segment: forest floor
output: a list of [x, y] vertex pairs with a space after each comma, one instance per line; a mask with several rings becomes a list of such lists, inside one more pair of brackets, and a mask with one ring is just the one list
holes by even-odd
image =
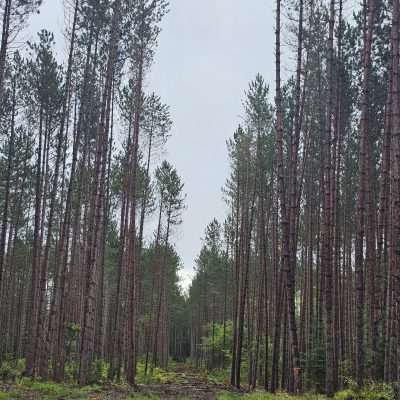
[[[165, 400], [285, 400], [327, 400], [326, 396], [315, 393], [304, 393], [300, 396], [293, 396], [281, 391], [275, 394], [258, 391], [247, 393], [243, 391], [234, 390], [227, 382], [229, 377], [226, 370], [215, 370], [211, 372], [196, 369], [187, 364], [177, 364], [171, 365], [168, 371], [157, 368], [153, 370], [152, 376], [144, 374], [144, 366], [139, 363], [137, 377], [138, 386], [133, 388], [125, 384], [112, 384], [106, 382], [106, 373], [101, 373], [103, 383], [82, 387], [73, 384], [36, 381], [18, 376], [15, 381], [7, 383], [0, 380], [0, 400]], [[395, 397], [392, 386], [380, 383], [371, 383], [360, 390], [350, 388], [344, 389], [335, 394], [334, 400], [394, 400]]]
[[191, 399], [198, 400], [217, 400], [234, 399], [242, 397], [243, 393], [233, 391], [228, 385], [214, 382], [208, 378], [206, 374], [200, 373], [182, 365], [175, 368], [174, 372], [169, 374], [160, 382], [151, 382], [144, 384], [139, 384], [135, 390], [128, 386], [124, 385], [113, 385], [109, 384], [89, 386], [81, 388], [74, 385], [60, 384], [49, 382], [34, 382], [30, 380], [23, 379], [17, 383], [0, 383], [0, 400], [10, 400], [14, 399], [29, 400], [129, 400], [142, 400], [149, 399], [156, 400], [168, 399], [187, 400]]
[[201, 374], [197, 371], [191, 369], [184, 365], [178, 365], [175, 369], [174, 374], [174, 378], [169, 381], [168, 380], [162, 383], [142, 385], [139, 386], [140, 391], [144, 394], [156, 396], [161, 399], [197, 399], [212, 400], [217, 399], [222, 392], [233, 391], [230, 387], [224, 384], [212, 382], [205, 374]]

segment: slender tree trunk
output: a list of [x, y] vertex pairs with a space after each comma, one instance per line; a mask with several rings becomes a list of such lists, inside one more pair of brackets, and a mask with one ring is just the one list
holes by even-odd
[[2, 29], [1, 43], [0, 50], [0, 106], [3, 107], [4, 86], [5, 74], [7, 55], [8, 46], [9, 42], [10, 28], [10, 21], [12, 4], [12, 0], [5, 0]]
[[364, 379], [364, 325], [363, 321], [364, 315], [364, 260], [363, 253], [365, 230], [365, 215], [367, 175], [368, 143], [368, 127], [369, 93], [371, 62], [372, 36], [373, 32], [375, 4], [375, 0], [369, 0], [368, 5], [368, 10], [365, 10], [366, 15], [368, 13], [367, 31], [365, 36], [363, 62], [363, 77], [361, 107], [360, 136], [359, 186], [359, 194], [357, 204], [357, 231], [355, 245], [355, 264], [356, 286], [356, 373], [357, 384], [361, 387]]
[[10, 134], [8, 146], [7, 169], [5, 187], [4, 203], [3, 210], [1, 226], [0, 241], [0, 300], [2, 297], [2, 282], [4, 266], [5, 253], [7, 230], [8, 225], [9, 207], [10, 199], [11, 181], [11, 177], [13, 168], [14, 156], [15, 128], [16, 102], [16, 78], [14, 75], [12, 85], [12, 106], [11, 119]]

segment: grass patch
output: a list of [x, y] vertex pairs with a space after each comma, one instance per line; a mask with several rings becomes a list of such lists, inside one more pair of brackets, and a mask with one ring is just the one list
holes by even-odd
[[335, 394], [335, 400], [395, 400], [395, 395], [392, 386], [388, 384], [384, 383], [375, 383], [371, 382], [361, 389], [357, 389], [355, 386], [351, 385], [350, 388], [340, 391]]
[[241, 397], [237, 394], [225, 392], [217, 395], [217, 400], [236, 400], [240, 398]]
[[322, 400], [327, 399], [323, 395], [311, 394], [304, 394], [301, 396], [292, 396], [288, 394], [284, 393], [279, 393], [273, 394], [265, 392], [257, 392], [247, 394], [242, 394], [226, 392], [221, 393], [217, 396], [217, 400], [236, 400], [240, 399], [247, 400]]
[[327, 398], [322, 395], [314, 394], [304, 394], [301, 396], [293, 396], [286, 393], [279, 393], [273, 394], [265, 392], [257, 391], [252, 393], [247, 394], [243, 394], [226, 392], [221, 393], [217, 396], [217, 400], [237, 400], [241, 399], [246, 400], [324, 400]]
[[147, 371], [147, 375], [145, 375], [145, 369], [143, 363], [139, 363], [137, 367], [136, 382], [139, 384], [149, 384], [153, 383], [166, 384], [170, 383], [171, 384], [184, 384], [189, 381], [185, 378], [184, 374], [179, 374], [172, 371], [167, 371], [157, 367], [153, 369], [152, 374], [150, 374], [150, 370]]
[[[335, 394], [334, 400], [395, 400], [394, 392], [390, 385], [381, 383], [370, 383], [360, 390], [358, 390], [352, 387], [340, 391]], [[327, 400], [326, 396], [320, 394], [310, 393], [306, 393], [299, 396], [295, 396], [285, 393], [279, 393], [273, 394], [265, 392], [257, 392], [247, 394], [241, 394], [226, 392], [221, 393], [217, 396], [217, 400], [236, 400], [240, 399], [247, 400]]]
[[224, 369], [217, 369], [210, 371], [207, 373], [207, 377], [210, 382], [218, 384], [228, 384], [230, 379], [230, 373], [228, 370]]
[[66, 384], [60, 384], [52, 382], [45, 382], [33, 381], [25, 378], [20, 380], [16, 385], [9, 388], [0, 388], [0, 400], [20, 399], [55, 400], [63, 399], [68, 400], [82, 400], [94, 398], [99, 398], [98, 395], [104, 392], [102, 388], [97, 385], [82, 387]]
[[14, 392], [8, 392], [6, 393], [0, 392], [0, 400], [5, 400], [18, 399], [18, 395], [17, 393], [13, 391]]
[[104, 385], [106, 386], [95, 385], [80, 387], [76, 385], [68, 384], [60, 384], [52, 382], [43, 382], [33, 381], [26, 378], [21, 380], [16, 385], [0, 387], [0, 400], [10, 400], [15, 399], [24, 400], [26, 399], [33, 400], [98, 400], [112, 398], [117, 398], [121, 400], [160, 400], [160, 397], [156, 395], [143, 393], [129, 393], [129, 387], [122, 385]]

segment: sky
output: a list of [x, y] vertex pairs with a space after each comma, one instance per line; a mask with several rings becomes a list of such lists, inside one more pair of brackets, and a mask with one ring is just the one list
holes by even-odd
[[[200, 250], [205, 227], [214, 217], [223, 223], [226, 213], [221, 190], [229, 174], [229, 163], [226, 144], [241, 120], [244, 93], [250, 81], [260, 72], [268, 84], [274, 84], [274, 9], [273, 0], [170, 0], [170, 11], [163, 21], [159, 43], [153, 67], [146, 83], [147, 92], [155, 91], [170, 108], [174, 124], [164, 157], [176, 167], [185, 185], [187, 208], [183, 216], [183, 223], [175, 233], [173, 238], [183, 266], [181, 273], [183, 287], [187, 288], [194, 273], [195, 259]], [[63, 31], [64, 27], [63, 0], [44, 0], [40, 14], [32, 18], [28, 32], [24, 33], [23, 39], [34, 39], [34, 33], [43, 27], [54, 32], [59, 53], [66, 53]]]

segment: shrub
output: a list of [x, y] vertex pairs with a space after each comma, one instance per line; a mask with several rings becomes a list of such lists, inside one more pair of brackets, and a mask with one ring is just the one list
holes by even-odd
[[1, 380], [5, 382], [15, 382], [16, 380], [20, 375], [19, 371], [12, 364], [12, 362], [8, 361], [4, 361], [1, 366], [0, 369], [0, 380]]
[[70, 361], [65, 364], [65, 377], [68, 382], [73, 382], [77, 380], [78, 378], [79, 367], [79, 363], [75, 361]]
[[218, 384], [223, 383], [229, 383], [230, 374], [230, 370], [228, 369], [215, 369], [213, 370], [208, 372], [208, 379], [210, 382]]
[[335, 396], [335, 400], [349, 400], [354, 399], [356, 398], [356, 394], [354, 390], [350, 388], [348, 389], [342, 390], [336, 393]]
[[358, 390], [357, 389], [353, 381], [348, 381], [349, 388], [338, 392], [335, 396], [335, 400], [394, 400], [395, 397], [392, 385], [381, 383], [371, 382], [365, 385], [362, 389]]
[[17, 399], [19, 398], [18, 394], [14, 392], [10, 392], [4, 393], [0, 392], [0, 400], [6, 400]]
[[362, 392], [363, 396], [363, 399], [368, 400], [394, 400], [395, 397], [393, 388], [391, 385], [384, 383], [372, 383], [363, 388]]
[[99, 358], [94, 360], [91, 366], [90, 375], [90, 382], [93, 383], [97, 383], [102, 382], [107, 379], [108, 369], [108, 364], [103, 360]]

